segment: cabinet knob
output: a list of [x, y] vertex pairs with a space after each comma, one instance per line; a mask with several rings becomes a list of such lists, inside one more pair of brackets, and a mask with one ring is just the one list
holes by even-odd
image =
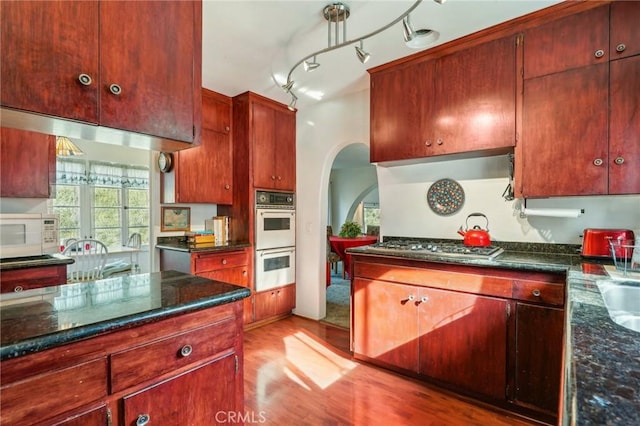
[[83, 85], [88, 86], [92, 84], [92, 80], [90, 76], [87, 74], [81, 73], [78, 77], [79, 82]]
[[109, 87], [110, 92], [115, 95], [120, 95], [122, 90], [120, 86], [116, 84], [111, 84]]
[[225, 126], [225, 131], [228, 132], [230, 131], [230, 127], [229, 126]]
[[594, 55], [596, 58], [600, 58], [604, 56], [605, 52], [603, 51], [605, 50], [599, 49], [595, 51]]
[[622, 157], [618, 157], [613, 161], [618, 165], [620, 165], [624, 163], [624, 158]]
[[427, 296], [423, 296], [421, 299], [422, 304], [423, 303], [426, 303], [428, 301], [428, 297]]
[[226, 259], [222, 259], [221, 263], [224, 265], [228, 264], [227, 263], [227, 260]]
[[180, 354], [182, 357], [186, 357], [192, 354], [193, 349], [191, 345], [184, 345], [180, 350]]
[[150, 419], [150, 415], [148, 414], [140, 414], [137, 419], [136, 422], [136, 426], [145, 426], [149, 424]]
[[430, 140], [427, 140], [425, 143], [426, 146], [429, 147], [433, 144], [432, 143]]
[[441, 145], [443, 144], [443, 140], [439, 138], [438, 140], [437, 138], [437, 145]]
[[14, 288], [14, 292], [19, 292], [23, 291], [23, 287], [19, 285], [18, 285]]
[[622, 43], [621, 43], [616, 46], [616, 51], [618, 52], [622, 52], [626, 49], [626, 45]]
[[271, 177], [272, 180], [275, 180], [276, 178], [273, 174]]
[[247, 274], [247, 270], [243, 270], [242, 273], [243, 276], [247, 276], [248, 272]]
[[542, 294], [541, 293], [539, 289], [534, 289], [532, 292], [533, 296], [538, 297]]
[[603, 164], [603, 160], [600, 158], [596, 158], [593, 162], [594, 165], [597, 166], [601, 166]]
[[228, 184], [227, 183], [224, 187], [225, 190], [229, 190], [230, 189], [230, 185]]
[[409, 295], [407, 298], [407, 300], [412, 301], [416, 298], [415, 297], [414, 295]]
[[280, 181], [282, 180], [282, 177], [281, 176], [277, 176], [277, 180]]

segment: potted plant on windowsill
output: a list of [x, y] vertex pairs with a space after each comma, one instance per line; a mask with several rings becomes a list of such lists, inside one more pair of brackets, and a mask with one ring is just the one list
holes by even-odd
[[342, 226], [338, 236], [345, 238], [354, 238], [358, 237], [362, 235], [362, 229], [360, 224], [355, 222], [350, 221], [346, 221]]

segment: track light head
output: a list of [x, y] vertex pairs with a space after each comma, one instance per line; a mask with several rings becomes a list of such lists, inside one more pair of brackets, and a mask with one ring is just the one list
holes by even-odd
[[289, 93], [291, 90], [294, 84], [294, 81], [292, 80], [288, 80], [286, 83], [281, 86], [286, 93]]
[[360, 40], [360, 47], [356, 46], [355, 48], [356, 52], [358, 58], [362, 64], [366, 63], [370, 58], [370, 54], [363, 49], [363, 40]]
[[405, 43], [407, 47], [415, 49], [423, 48], [436, 41], [439, 37], [439, 32], [433, 30], [427, 29], [414, 30], [410, 21], [410, 15], [407, 15], [403, 20], [403, 35]]
[[303, 64], [305, 72], [311, 72], [317, 69], [320, 65], [316, 60], [316, 56], [314, 56], [313, 59], [313, 61], [304, 61], [304, 64]]

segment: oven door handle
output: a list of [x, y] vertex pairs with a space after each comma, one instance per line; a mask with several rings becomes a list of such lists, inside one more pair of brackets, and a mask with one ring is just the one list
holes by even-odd
[[271, 255], [275, 254], [288, 253], [293, 253], [295, 250], [295, 248], [291, 249], [285, 249], [276, 251], [268, 250], [260, 250], [260, 256]]
[[294, 211], [263, 211], [259, 213], [262, 216], [268, 215], [279, 216], [289, 214], [292, 216], [296, 214], [295, 213]]

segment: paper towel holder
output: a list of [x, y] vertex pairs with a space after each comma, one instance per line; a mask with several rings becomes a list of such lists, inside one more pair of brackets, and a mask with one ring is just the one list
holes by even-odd
[[585, 213], [585, 209], [552, 209], [554, 208], [546, 209], [532, 209], [534, 210], [538, 210], [534, 213], [528, 211], [526, 204], [527, 200], [525, 197], [523, 204], [521, 206], [519, 215], [521, 219], [523, 219], [529, 216], [542, 216], [546, 217], [569, 218], [576, 218], [580, 216]]

